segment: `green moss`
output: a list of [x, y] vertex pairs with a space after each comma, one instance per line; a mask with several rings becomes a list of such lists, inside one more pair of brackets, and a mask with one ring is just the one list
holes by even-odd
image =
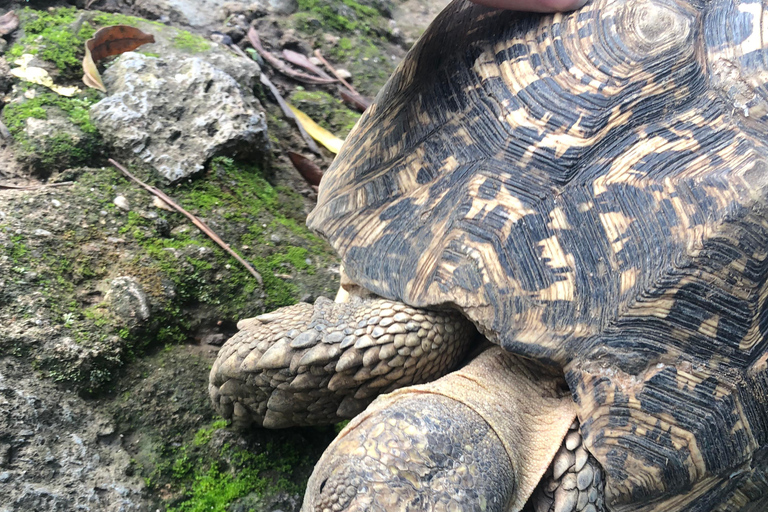
[[339, 32], [351, 32], [359, 30], [365, 33], [371, 32], [381, 24], [381, 14], [374, 8], [360, 4], [352, 0], [298, 0], [299, 11], [305, 13], [311, 13], [317, 16], [324, 29], [329, 29]]
[[186, 31], [180, 31], [173, 39], [173, 46], [190, 53], [199, 53], [204, 52], [210, 49], [210, 43], [204, 38], [198, 35], [190, 33]]
[[227, 421], [223, 419], [220, 419], [213, 422], [210, 427], [206, 427], [199, 429], [196, 433], [194, 437], [193, 444], [198, 447], [209, 443], [211, 439], [214, 432], [227, 426]]
[[58, 69], [69, 78], [74, 78], [78, 73], [82, 74], [81, 64], [84, 51], [84, 44], [95, 32], [95, 28], [87, 23], [78, 23], [78, 11], [73, 8], [57, 8], [41, 11], [25, 8], [20, 13], [20, 23], [23, 28], [24, 35], [8, 52], [11, 62], [25, 53], [30, 53], [55, 64]]
[[307, 91], [301, 88], [296, 88], [289, 97], [289, 101], [307, 114], [320, 125], [340, 137], [344, 139], [360, 117], [360, 114], [351, 110], [342, 102], [324, 91]]
[[301, 487], [292, 483], [290, 479], [293, 467], [298, 466], [303, 460], [296, 449], [285, 445], [277, 446], [269, 444], [263, 453], [253, 454], [241, 449], [225, 445], [219, 455], [230, 462], [229, 466], [215, 462], [206, 467], [195, 471], [190, 488], [186, 493], [188, 499], [177, 506], [169, 507], [167, 512], [226, 512], [233, 502], [250, 494], [260, 495], [282, 491], [290, 493], [297, 493], [302, 491]]
[[[54, 64], [64, 78], [78, 81], [82, 75], [82, 60], [84, 53], [84, 43], [91, 38], [98, 28], [121, 24], [136, 26], [140, 24], [150, 24], [159, 27], [165, 27], [162, 23], [149, 21], [139, 18], [120, 14], [100, 13], [92, 16], [90, 12], [80, 11], [73, 7], [38, 10], [26, 7], [19, 14], [23, 36], [7, 52], [8, 60], [12, 62], [28, 52]], [[179, 44], [186, 49], [201, 48], [207, 49], [208, 45], [203, 38], [183, 32], [179, 37]]]
[[8, 254], [13, 262], [17, 264], [26, 262], [27, 257], [29, 254], [29, 249], [24, 243], [24, 235], [15, 235], [10, 237], [11, 245], [8, 251]]
[[[283, 209], [297, 204], [296, 198], [285, 190], [272, 188], [255, 166], [240, 165], [225, 157], [213, 160], [208, 178], [177, 186], [173, 194], [182, 207], [200, 217], [222, 219], [216, 230], [263, 276], [264, 309], [268, 310], [295, 303], [299, 289], [292, 283], [273, 275], [296, 271], [311, 276], [315, 271], [314, 266], [307, 263], [307, 258], [333, 259], [330, 249], [294, 219], [287, 216]], [[245, 268], [197, 230], [175, 232], [174, 237], [159, 237], [152, 231], [153, 222], [131, 211], [119, 232], [133, 237], [144, 249], [147, 256], [151, 258], [150, 268], [157, 268], [174, 283], [178, 302], [182, 304], [191, 301], [213, 305], [224, 318], [237, 318], [258, 313], [254, 308], [258, 302], [256, 298], [262, 289]], [[282, 232], [302, 245], [277, 245], [269, 239], [268, 233]], [[227, 226], [245, 225], [238, 239], [232, 239]], [[135, 266], [140, 269], [148, 263], [137, 260]], [[223, 304], [219, 297], [228, 297]]]
[[247, 497], [251, 501], [257, 501], [266, 495], [280, 492], [295, 494], [303, 492], [303, 485], [304, 473], [296, 475], [298, 469], [311, 467], [318, 447], [299, 450], [294, 443], [266, 441], [260, 453], [255, 454], [227, 443], [218, 448], [211, 446], [211, 442], [217, 431], [226, 428], [226, 421], [218, 419], [197, 430], [193, 437], [177, 444], [151, 445], [153, 452], [148, 458], [139, 454], [132, 461], [133, 470], [143, 477], [148, 489], [163, 489], [172, 495], [167, 512], [225, 512], [241, 499]]
[[90, 120], [89, 113], [90, 106], [97, 102], [98, 98], [91, 90], [74, 97], [66, 97], [50, 92], [39, 92], [32, 98], [6, 105], [2, 110], [4, 122], [13, 136], [17, 136], [25, 129], [27, 118], [48, 119], [46, 107], [57, 107], [66, 113], [69, 120], [87, 134], [95, 134], [97, 130]]
[[[53, 171], [72, 166], [85, 164], [91, 160], [101, 147], [101, 142], [97, 134], [97, 130], [90, 120], [88, 108], [97, 101], [95, 92], [89, 91], [74, 97], [64, 97], [51, 92], [40, 92], [32, 98], [8, 104], [2, 111], [3, 120], [21, 151], [19, 158], [36, 172], [47, 175]], [[55, 133], [47, 137], [28, 137], [25, 132], [28, 118], [47, 119], [53, 108], [62, 112], [68, 120], [80, 130], [81, 134], [74, 136], [68, 133]]]

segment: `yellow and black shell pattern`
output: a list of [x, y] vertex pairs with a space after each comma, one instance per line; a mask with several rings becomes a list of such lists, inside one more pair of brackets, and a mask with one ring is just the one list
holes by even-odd
[[576, 402], [585, 443], [606, 470], [608, 503], [613, 512], [656, 510], [711, 511], [768, 510], [768, 150], [768, 3], [764, 0], [595, 0], [576, 12], [544, 16], [491, 10], [457, 0], [438, 18], [406, 58], [359, 123], [324, 178], [309, 226], [326, 236], [339, 253], [352, 280], [379, 295], [418, 306], [449, 305], [461, 309], [489, 339], [514, 352], [562, 367]]

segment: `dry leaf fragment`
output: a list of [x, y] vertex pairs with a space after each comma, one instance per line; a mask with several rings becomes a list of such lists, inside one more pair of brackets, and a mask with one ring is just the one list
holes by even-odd
[[16, 30], [19, 24], [19, 19], [17, 15], [12, 11], [7, 12], [7, 13], [0, 17], [0, 36], [6, 35]]
[[83, 60], [83, 68], [84, 72], [83, 81], [87, 86], [106, 92], [106, 91], [95, 63], [107, 57], [131, 51], [145, 44], [155, 42], [154, 35], [145, 33], [134, 27], [126, 25], [115, 25], [102, 28], [95, 33], [93, 37], [85, 42], [85, 56]]
[[80, 91], [77, 87], [65, 87], [54, 84], [53, 80], [46, 70], [42, 68], [28, 65], [35, 57], [30, 54], [24, 54], [13, 63], [20, 67], [10, 69], [11, 74], [25, 81], [33, 83], [47, 87], [60, 95], [69, 97], [74, 95]]
[[343, 141], [324, 128], [323, 128], [316, 123], [303, 112], [292, 105], [288, 104], [289, 107], [309, 135], [324, 146], [330, 151], [337, 154], [341, 148]]
[[315, 186], [319, 186], [321, 180], [324, 172], [313, 162], [305, 157], [297, 153], [291, 151], [287, 151], [288, 156], [296, 169], [309, 184]]

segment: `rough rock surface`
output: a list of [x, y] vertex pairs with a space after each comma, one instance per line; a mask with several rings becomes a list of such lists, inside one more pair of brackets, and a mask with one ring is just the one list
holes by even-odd
[[107, 140], [116, 148], [130, 154], [135, 154], [171, 182], [176, 182], [202, 170], [206, 162], [215, 156], [225, 154], [238, 158], [257, 158], [268, 150], [267, 127], [264, 115], [245, 94], [234, 78], [200, 58], [193, 57], [176, 61], [170, 61], [130, 52], [123, 55], [104, 74], [103, 78], [110, 95], [91, 107], [92, 120]]
[[205, 27], [225, 20], [227, 12], [247, 9], [280, 14], [291, 14], [298, 8], [297, 0], [261, 0], [257, 1], [249, 0], [203, 0], [192, 3], [187, 0], [156, 0], [154, 4], [154, 8], [164, 13], [171, 19], [177, 19], [182, 23], [195, 27]]
[[95, 410], [75, 394], [60, 390], [53, 383], [39, 380], [32, 369], [17, 360], [6, 358], [0, 360], [0, 512], [25, 511], [64, 511], [143, 512], [148, 510], [146, 500], [142, 499], [143, 483], [138, 477], [128, 476], [125, 472], [130, 465], [130, 456], [120, 445], [120, 438], [110, 417]]

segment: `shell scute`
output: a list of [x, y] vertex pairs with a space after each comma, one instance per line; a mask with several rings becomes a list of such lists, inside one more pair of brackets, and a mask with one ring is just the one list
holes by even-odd
[[766, 463], [755, 463], [768, 445], [768, 312], [768, 8], [764, 0], [698, 2], [647, 0], [596, 0], [576, 13], [539, 16], [487, 10], [459, 2], [440, 17], [407, 58], [353, 132], [325, 178], [309, 225], [324, 234], [338, 251], [352, 280], [378, 294], [416, 306], [451, 304], [462, 310], [489, 339], [512, 351], [562, 367], [578, 406], [584, 444], [606, 469], [609, 504], [614, 512], [629, 510], [693, 510], [704, 496], [723, 511], [736, 510], [768, 491]]

